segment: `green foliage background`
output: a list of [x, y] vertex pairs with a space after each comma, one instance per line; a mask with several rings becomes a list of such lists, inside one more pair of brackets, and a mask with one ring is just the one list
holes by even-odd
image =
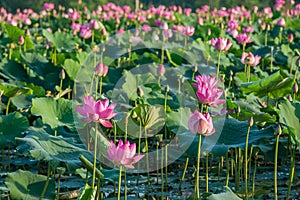
[[[246, 1], [236, 0], [196, 0], [192, 1], [180, 0], [140, 0], [144, 7], [148, 7], [153, 4], [154, 5], [160, 5], [160, 4], [168, 6], [171, 5], [180, 5], [183, 7], [187, 7], [196, 8], [206, 4], [212, 6], [210, 7], [215, 7], [219, 8], [224, 6], [225, 7], [230, 7], [238, 5], [242, 5], [242, 4], [248, 8], [252, 8], [255, 4], [260, 7], [273, 6], [275, 1], [276, 0], [263, 0], [265, 1], [257, 0]], [[11, 12], [15, 12], [19, 8], [23, 9], [26, 8], [30, 8], [36, 11], [40, 10], [42, 7], [44, 2], [52, 2], [58, 5], [62, 5], [66, 7], [76, 7], [78, 0], [0, 0], [0, 6], [5, 8]], [[97, 5], [101, 5], [109, 2], [108, 0], [83, 0], [83, 2], [88, 8], [93, 9], [97, 7]], [[128, 5], [133, 8], [135, 4], [135, 0], [113, 0], [111, 1], [119, 5]], [[300, 0], [296, 0], [295, 3], [300, 3]]]

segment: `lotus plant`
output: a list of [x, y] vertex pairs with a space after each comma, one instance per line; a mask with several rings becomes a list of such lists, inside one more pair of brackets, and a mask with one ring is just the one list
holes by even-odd
[[[242, 54], [241, 61], [245, 66], [245, 70], [247, 76], [247, 80], [249, 83], [250, 79], [250, 66], [257, 66], [260, 62], [261, 57], [257, 55], [254, 56], [251, 52], [249, 53], [247, 53], [243, 52]], [[247, 66], [249, 67], [246, 68], [246, 66]]]
[[196, 110], [195, 112], [190, 115], [190, 117], [188, 121], [188, 127], [191, 132], [195, 134], [198, 134], [198, 149], [196, 178], [195, 193], [197, 197], [197, 199], [200, 199], [200, 194], [199, 175], [200, 166], [201, 146], [201, 141], [202, 135], [207, 136], [209, 136], [216, 132], [212, 122], [212, 119], [209, 113], [203, 114]]
[[122, 173], [122, 167], [128, 168], [130, 169], [134, 169], [133, 163], [134, 164], [140, 161], [144, 156], [145, 155], [136, 155], [135, 157], [136, 151], [136, 145], [135, 143], [129, 144], [131, 143], [127, 140], [124, 144], [122, 140], [120, 140], [117, 146], [115, 144], [111, 139], [110, 144], [108, 148], [107, 158], [111, 160], [114, 164], [115, 167], [119, 167], [119, 173], [118, 192], [118, 200], [120, 200], [121, 181]]
[[77, 106], [75, 108], [80, 115], [84, 117], [82, 121], [86, 123], [93, 122], [95, 123], [95, 128], [94, 149], [94, 154], [93, 171], [92, 184], [92, 188], [94, 187], [95, 181], [96, 166], [97, 156], [97, 137], [98, 124], [100, 124], [108, 128], [112, 128], [112, 124], [109, 120], [113, 118], [117, 113], [113, 111], [116, 105], [117, 104], [110, 104], [109, 106], [109, 100], [107, 99], [95, 101], [93, 97], [91, 96], [86, 96], [88, 97], [84, 97], [84, 102], [83, 107]]
[[221, 52], [224, 51], [224, 52], [230, 50], [228, 49], [232, 46], [232, 42], [226, 38], [214, 38], [211, 40], [211, 44], [218, 52], [218, 61], [217, 74], [216, 78], [220, 77], [219, 76], [219, 74], [220, 62]]

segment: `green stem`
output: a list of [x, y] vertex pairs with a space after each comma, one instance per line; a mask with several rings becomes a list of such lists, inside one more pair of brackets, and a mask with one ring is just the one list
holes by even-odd
[[165, 147], [165, 170], [166, 184], [166, 191], [168, 187], [168, 144], [166, 144]]
[[271, 59], [270, 66], [270, 71], [273, 72], [273, 45], [271, 48], [271, 53], [270, 51], [271, 55]]
[[251, 70], [249, 69], [251, 69], [249, 64], [248, 63], [247, 70], [247, 82], [250, 82], [251, 73], [250, 72]]
[[208, 177], [209, 179], [208, 172], [208, 167], [209, 169], [208, 165], [208, 161], [209, 155], [207, 151], [206, 153], [206, 192], [210, 191], [209, 190], [209, 189], [208, 180], [209, 182]]
[[220, 64], [221, 51], [219, 51], [218, 54], [218, 60], [217, 69], [217, 73], [216, 78], [218, 79], [219, 76]]
[[161, 151], [161, 199], [163, 200], [164, 198], [164, 172], [163, 168], [164, 158], [164, 153], [165, 152]]
[[60, 180], [61, 176], [60, 174], [58, 178], [57, 189], [57, 194], [56, 199], [59, 200], [60, 186]]
[[293, 147], [292, 145], [291, 154], [291, 166], [289, 175], [289, 179], [288, 190], [286, 197], [286, 200], [288, 200], [290, 195], [292, 185], [294, 177], [295, 169], [295, 156], [296, 148], [298, 148], [294, 145]]
[[149, 166], [149, 162], [148, 147], [149, 149], [148, 145], [147, 130], [146, 126], [144, 126], [145, 139], [146, 153], [146, 163], [147, 175], [148, 185], [150, 185], [150, 177]]
[[182, 183], [184, 180], [184, 179], [188, 165], [189, 159], [189, 158], [187, 155], [184, 169], [182, 176], [179, 187], [179, 190], [181, 190]]
[[100, 77], [100, 80], [99, 93], [101, 97], [102, 91], [102, 83], [103, 85], [102, 81], [103, 77]]
[[229, 187], [228, 186], [229, 181], [230, 167], [228, 155], [228, 151], [227, 150], [225, 157], [226, 155], [225, 159], [226, 157], [226, 177], [225, 186]]
[[100, 191], [101, 184], [101, 180], [99, 177], [97, 181], [97, 186], [96, 199], [101, 199], [101, 195], [100, 197], [101, 193], [101, 189]]
[[[139, 131], [138, 146], [138, 155], [140, 155], [141, 144], [142, 130], [142, 125], [140, 120], [139, 127]], [[137, 185], [139, 185], [139, 174], [140, 166], [138, 161], [138, 168], [137, 181]]]
[[276, 135], [275, 150], [274, 166], [274, 199], [276, 200], [278, 199], [277, 186], [277, 170], [278, 152], [279, 142], [280, 134], [278, 134]]
[[127, 181], [126, 178], [127, 180], [126, 173], [126, 169], [124, 166], [124, 200], [127, 200]]
[[251, 126], [248, 126], [248, 129], [246, 137], [245, 152], [245, 164], [244, 168], [245, 167], [244, 174], [245, 178], [244, 176], [245, 180], [245, 199], [247, 200], [248, 198], [248, 149], [249, 137]]
[[252, 199], [254, 200], [255, 192], [255, 181], [257, 166], [257, 159], [255, 159], [254, 162], [254, 169], [253, 173], [252, 188]]
[[157, 180], [156, 184], [158, 185], [159, 173], [159, 162], [158, 164], [159, 158], [158, 150], [159, 148], [159, 141], [156, 146], [156, 178]]
[[122, 171], [122, 165], [120, 165], [119, 169], [119, 173], [118, 188], [118, 200], [122, 199], [120, 198], [121, 190], [121, 185]]
[[45, 194], [48, 187], [50, 177], [51, 169], [50, 162], [48, 162], [48, 164], [47, 177], [46, 182], [44, 186], [43, 190], [41, 194], [40, 199], [41, 200], [43, 199]]
[[196, 179], [196, 189], [195, 187], [196, 191], [195, 192], [197, 196], [197, 199], [200, 199], [200, 190], [199, 179], [200, 165], [201, 149], [201, 143], [202, 135], [200, 134], [198, 134], [198, 151], [197, 164]]
[[98, 127], [98, 123], [95, 123], [95, 130], [94, 145], [94, 152], [93, 157], [94, 155], [93, 162], [93, 170], [92, 183], [91, 187], [94, 188], [95, 182], [96, 171], [97, 157], [97, 137]]
[[164, 62], [164, 39], [162, 42], [161, 55], [161, 64], [165, 63]]
[[96, 80], [95, 93], [95, 98], [97, 101], [98, 95], [98, 89], [99, 81], [97, 76]]
[[11, 98], [8, 98], [8, 101], [6, 107], [6, 115], [8, 115], [9, 111], [10, 104], [11, 102]]
[[266, 31], [265, 36], [265, 46], [267, 46], [268, 36], [268, 31]]

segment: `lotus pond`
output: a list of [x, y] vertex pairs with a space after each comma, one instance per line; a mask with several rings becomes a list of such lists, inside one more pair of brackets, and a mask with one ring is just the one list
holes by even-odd
[[300, 98], [298, 90], [300, 61], [300, 4], [276, 0], [272, 7], [247, 9], [243, 6], [218, 9], [205, 6], [196, 9], [162, 6], [149, 8], [122, 6], [109, 3], [89, 11], [80, 0], [76, 8], [67, 8], [47, 2], [39, 13], [29, 9], [19, 10], [13, 14], [0, 7], [0, 163], [0, 199], [186, 199], [218, 199], [222, 200], [245, 199], [300, 199]]

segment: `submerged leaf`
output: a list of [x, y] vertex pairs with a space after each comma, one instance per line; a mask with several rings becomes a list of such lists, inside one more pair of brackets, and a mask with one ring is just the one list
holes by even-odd
[[234, 193], [232, 191], [229, 187], [223, 187], [225, 188], [225, 192], [224, 192], [217, 194], [213, 194], [208, 197], [208, 200], [243, 200], [240, 198]]

